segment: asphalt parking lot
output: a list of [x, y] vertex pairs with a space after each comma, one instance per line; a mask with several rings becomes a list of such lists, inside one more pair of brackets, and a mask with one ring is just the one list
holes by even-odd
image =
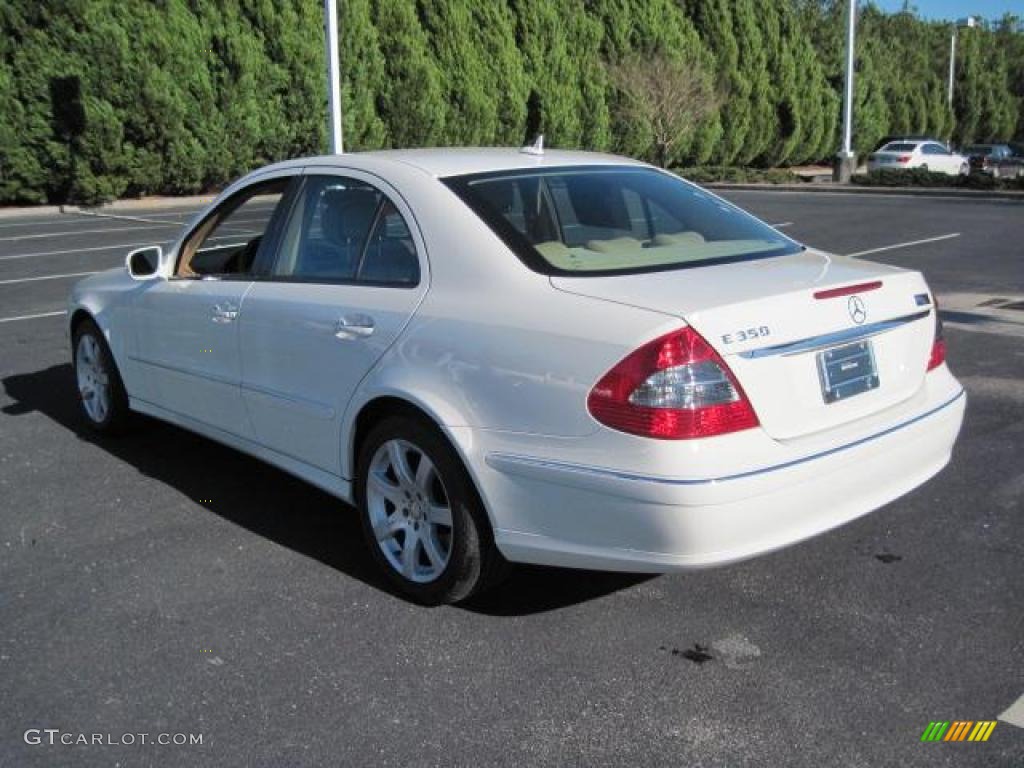
[[[921, 733], [934, 720], [993, 720], [1024, 693], [1024, 304], [1024, 235], [1024, 204], [1000, 201], [733, 191], [728, 196], [806, 244], [925, 271], [944, 308], [950, 364], [969, 392], [967, 417], [953, 463], [918, 491], [842, 529], [781, 552], [727, 568], [651, 578], [522, 567], [503, 587], [466, 605], [428, 610], [399, 600], [375, 577], [353, 513], [332, 498], [252, 459], [172, 427], [153, 423], [120, 440], [98, 440], [85, 434], [77, 415], [62, 304], [80, 274], [120, 265], [129, 247], [173, 240], [189, 209], [135, 209], [118, 218], [70, 214], [0, 220], [0, 766], [101, 765], [361, 765], [1024, 766], [1024, 729], [1000, 721], [987, 743], [920, 743]], [[23, 737], [28, 728], [76, 734], [202, 734], [202, 745], [31, 745]]]

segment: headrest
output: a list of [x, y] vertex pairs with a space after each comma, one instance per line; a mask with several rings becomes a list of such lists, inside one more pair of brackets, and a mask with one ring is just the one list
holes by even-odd
[[670, 234], [660, 234], [655, 236], [652, 241], [655, 246], [667, 246], [688, 244], [695, 245], [704, 243], [705, 239], [700, 233], [693, 231], [686, 231]]
[[643, 246], [639, 240], [631, 237], [621, 237], [605, 240], [591, 240], [586, 243], [586, 248], [593, 251], [604, 253], [616, 253], [638, 251], [642, 250]]
[[321, 215], [321, 225], [327, 239], [339, 244], [345, 244], [353, 240], [362, 240], [367, 234], [378, 205], [379, 193], [372, 189], [355, 187], [344, 189], [332, 189], [325, 192], [323, 196], [324, 209]]
[[499, 180], [495, 182], [485, 182], [476, 187], [482, 197], [501, 214], [507, 214], [515, 210], [517, 184]]

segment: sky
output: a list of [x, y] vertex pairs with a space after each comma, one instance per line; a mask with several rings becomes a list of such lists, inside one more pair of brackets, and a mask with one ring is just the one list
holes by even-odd
[[[918, 14], [925, 18], [934, 19], [954, 19], [972, 15], [979, 16], [990, 19], [999, 19], [1007, 12], [1024, 17], [1024, 0], [911, 0], [911, 5], [916, 6]], [[904, 0], [874, 0], [875, 4], [887, 11], [895, 11], [902, 8]]]

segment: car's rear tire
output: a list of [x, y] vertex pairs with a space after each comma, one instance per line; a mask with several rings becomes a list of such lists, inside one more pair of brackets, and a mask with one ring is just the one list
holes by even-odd
[[959, 170], [959, 175], [964, 176], [968, 176], [970, 172], [970, 165], [967, 163], [962, 163]]
[[79, 323], [73, 332], [73, 364], [78, 395], [84, 420], [90, 429], [101, 434], [114, 434], [123, 431], [130, 419], [130, 413], [127, 395], [115, 362], [103, 334], [93, 320], [87, 319]]
[[387, 417], [371, 429], [359, 449], [355, 493], [366, 540], [376, 563], [402, 594], [421, 604], [438, 605], [461, 601], [495, 583], [508, 571], [508, 564], [494, 546], [492, 532], [481, 501], [463, 464], [443, 434], [433, 425], [411, 415]]

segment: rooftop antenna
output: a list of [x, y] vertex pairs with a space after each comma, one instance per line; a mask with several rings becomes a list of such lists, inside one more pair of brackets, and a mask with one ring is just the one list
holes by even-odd
[[520, 150], [521, 153], [539, 156], [544, 156], [544, 136], [542, 133], [537, 135], [533, 143], [534, 144], [524, 146]]

